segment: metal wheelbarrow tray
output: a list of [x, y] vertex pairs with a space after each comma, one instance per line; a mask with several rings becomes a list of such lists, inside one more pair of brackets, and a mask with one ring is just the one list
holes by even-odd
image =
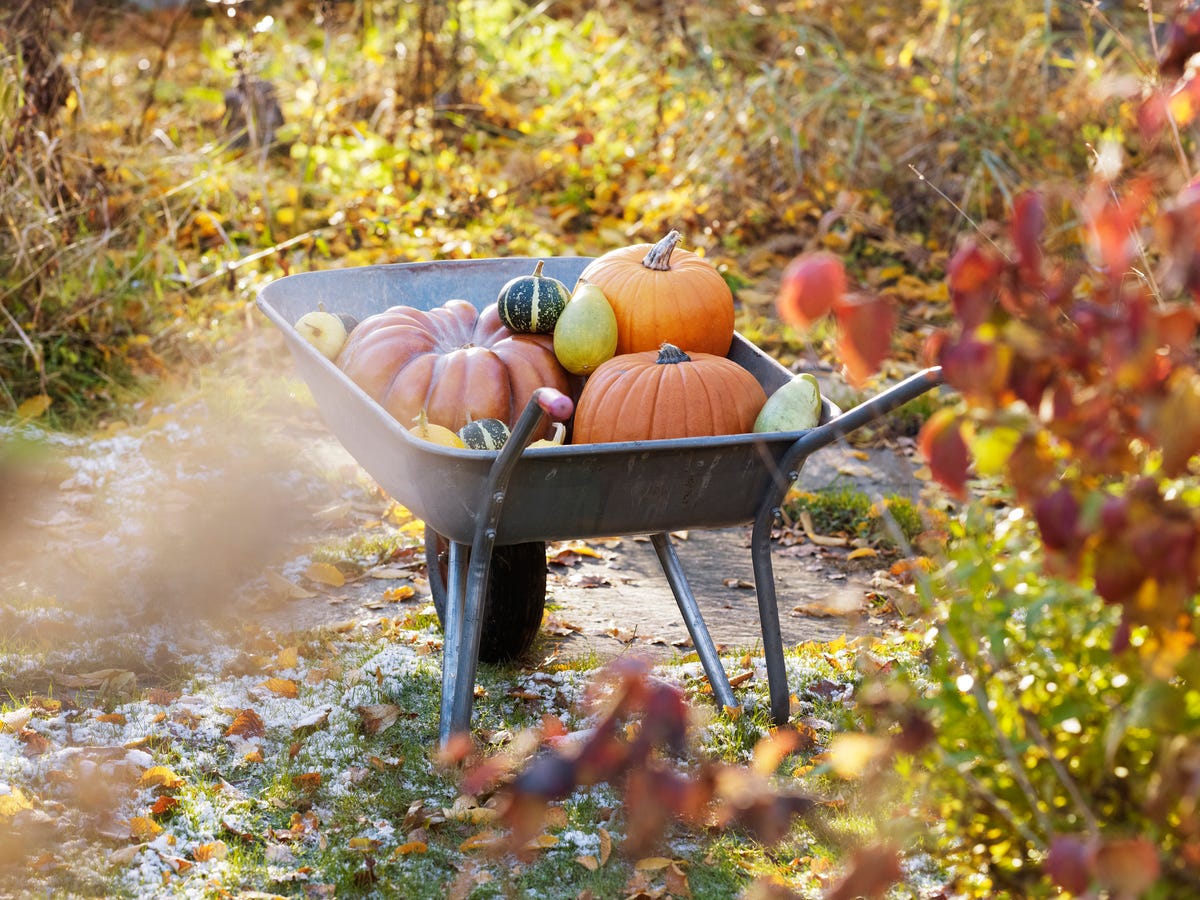
[[[363, 319], [397, 304], [428, 310], [457, 297], [484, 309], [509, 279], [532, 271], [537, 259], [500, 258], [381, 265], [289, 275], [264, 287], [257, 305], [282, 332], [296, 365], [332, 433], [386, 492], [426, 523], [430, 581], [445, 630], [439, 739], [469, 729], [485, 604], [519, 604], [525, 598], [488, 594], [495, 552], [547, 541], [649, 534], [718, 703], [731, 709], [739, 706], [669, 537], [673, 530], [714, 528], [753, 523], [751, 549], [773, 720], [782, 725], [789, 717], [789, 698], [770, 549], [770, 533], [784, 496], [809, 455], [940, 384], [940, 369], [927, 368], [844, 413], [825, 400], [821, 425], [808, 431], [533, 448], [523, 452], [549, 418], [564, 420], [572, 414], [571, 401], [552, 389], [539, 390], [514, 425], [512, 435], [501, 452], [454, 449], [419, 440], [301, 337], [292, 325], [305, 313], [321, 308]], [[729, 356], [757, 377], [768, 395], [791, 378], [787, 369], [736, 334]], [[543, 273], [572, 286], [590, 258], [545, 258]], [[447, 545], [444, 582], [432, 543], [440, 535]], [[543, 593], [546, 561], [543, 555], [516, 557], [541, 568]], [[531, 607], [540, 621], [542, 596]]]

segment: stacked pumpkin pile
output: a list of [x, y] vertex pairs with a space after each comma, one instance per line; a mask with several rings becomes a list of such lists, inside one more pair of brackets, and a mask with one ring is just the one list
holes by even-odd
[[[514, 278], [502, 287], [496, 303], [480, 311], [463, 299], [426, 311], [399, 305], [353, 325], [348, 335], [325, 311], [307, 314], [296, 326], [352, 380], [420, 438], [449, 446], [494, 450], [503, 445], [514, 422], [537, 388], [550, 387], [577, 399], [571, 438], [573, 444], [702, 437], [761, 431], [794, 431], [817, 425], [821, 403], [814, 378], [801, 375], [769, 398], [751, 373], [727, 357], [734, 337], [734, 304], [730, 289], [710, 261], [678, 246], [680, 233], [673, 231], [656, 244], [639, 244], [614, 250], [589, 263], [573, 290], [543, 273], [541, 261], [530, 275]], [[563, 444], [567, 430], [556, 422], [531, 446]], [[324, 347], [308, 332], [320, 315]]]

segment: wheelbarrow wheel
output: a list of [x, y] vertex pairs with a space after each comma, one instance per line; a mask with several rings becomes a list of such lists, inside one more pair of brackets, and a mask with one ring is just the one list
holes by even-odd
[[[539, 630], [544, 612], [547, 575], [545, 542], [532, 542], [520, 544], [497, 546], [493, 550], [487, 590], [483, 603], [479, 658], [484, 663], [504, 663], [520, 658], [531, 648]], [[427, 527], [425, 533], [425, 549], [430, 589], [439, 621], [444, 624], [447, 592], [449, 540]]]

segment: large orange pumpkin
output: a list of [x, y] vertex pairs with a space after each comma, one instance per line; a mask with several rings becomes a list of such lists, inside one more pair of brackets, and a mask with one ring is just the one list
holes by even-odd
[[657, 352], [650, 351], [617, 356], [601, 364], [587, 380], [576, 408], [573, 444], [702, 437], [750, 432], [757, 416], [766, 401], [765, 391], [750, 372], [725, 357], [702, 353], [687, 354], [667, 343]]
[[554, 356], [552, 335], [512, 333], [500, 320], [495, 303], [481, 313], [466, 300], [454, 299], [428, 312], [399, 305], [365, 319], [352, 331], [335, 364], [407, 428], [424, 409], [429, 422], [457, 431], [471, 420], [496, 418], [511, 426], [537, 388], [546, 386], [570, 394], [569, 376]]
[[657, 350], [663, 342], [669, 342], [687, 352], [694, 351], [724, 356], [728, 353], [734, 334], [734, 309], [732, 293], [719, 272], [707, 259], [677, 246], [681, 236], [678, 231], [672, 231], [656, 244], [644, 243], [612, 250], [591, 262], [579, 277], [583, 280], [599, 286], [612, 306], [617, 319], [618, 331], [616, 355]]

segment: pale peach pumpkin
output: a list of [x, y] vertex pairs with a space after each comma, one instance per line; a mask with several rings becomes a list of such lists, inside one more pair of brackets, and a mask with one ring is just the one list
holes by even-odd
[[412, 426], [423, 410], [428, 422], [456, 431], [474, 419], [496, 418], [511, 426], [538, 387], [551, 387], [570, 395], [569, 376], [554, 356], [552, 335], [514, 333], [501, 322], [495, 304], [491, 304], [481, 313], [468, 301], [455, 299], [428, 311], [398, 305], [364, 320], [354, 329], [336, 361], [339, 368], [406, 427]]

